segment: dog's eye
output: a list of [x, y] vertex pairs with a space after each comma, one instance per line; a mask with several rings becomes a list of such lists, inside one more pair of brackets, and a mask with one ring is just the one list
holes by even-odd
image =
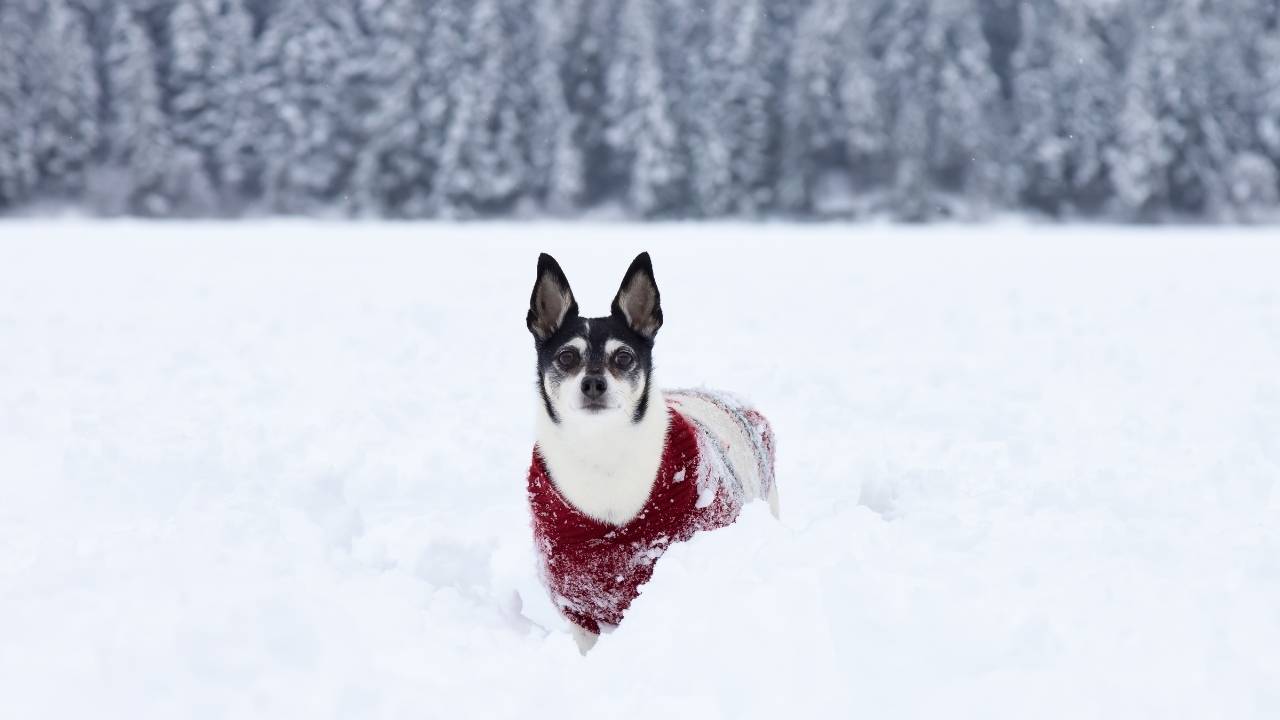
[[617, 367], [622, 370], [627, 370], [634, 363], [634, 356], [628, 351], [623, 350], [616, 353], [614, 357], [614, 362]]
[[566, 349], [557, 354], [557, 362], [563, 369], [567, 370], [571, 369], [577, 365], [579, 361], [579, 354], [577, 350], [573, 349]]

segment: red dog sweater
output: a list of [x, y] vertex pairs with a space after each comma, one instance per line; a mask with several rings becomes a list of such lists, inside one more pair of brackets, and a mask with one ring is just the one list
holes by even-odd
[[[564, 615], [580, 627], [598, 634], [601, 623], [616, 626], [653, 572], [654, 563], [672, 543], [688, 540], [698, 531], [723, 527], [734, 522], [747, 498], [726, 454], [725, 441], [711, 438], [708, 428], [669, 407], [670, 422], [656, 480], [646, 502], [636, 517], [619, 527], [601, 522], [572, 507], [556, 487], [535, 447], [528, 477], [528, 495], [543, 580]], [[773, 482], [773, 440], [766, 421], [756, 411], [717, 404], [746, 428], [765, 474], [761, 474], [761, 484]]]

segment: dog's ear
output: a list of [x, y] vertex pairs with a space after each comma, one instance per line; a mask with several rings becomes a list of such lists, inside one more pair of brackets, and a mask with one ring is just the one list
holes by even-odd
[[568, 317], [576, 316], [578, 308], [567, 279], [561, 268], [554, 258], [544, 253], [539, 256], [536, 281], [531, 295], [530, 306], [527, 316], [527, 327], [539, 342], [544, 341], [556, 332]]
[[663, 322], [663, 316], [660, 304], [660, 294], [657, 287], [650, 258], [648, 252], [643, 252], [635, 258], [626, 273], [612, 305], [612, 313], [620, 317], [636, 332], [646, 338], [653, 339]]

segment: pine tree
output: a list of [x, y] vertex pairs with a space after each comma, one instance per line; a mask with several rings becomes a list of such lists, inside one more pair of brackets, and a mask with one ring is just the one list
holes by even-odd
[[36, 65], [39, 69], [39, 80], [35, 88], [37, 127], [36, 147], [37, 169], [44, 191], [60, 197], [79, 197], [85, 186], [85, 176], [98, 142], [98, 107], [100, 91], [84, 17], [79, 11], [70, 7], [62, 0], [49, 0], [45, 6], [35, 53]]
[[214, 24], [220, 47], [217, 53], [225, 85], [219, 92], [220, 102], [226, 106], [219, 116], [226, 124], [226, 136], [214, 141], [208, 161], [223, 195], [224, 206], [232, 210], [244, 204], [246, 198], [257, 197], [260, 193], [261, 161], [255, 154], [261, 128], [255, 95], [255, 58], [254, 27], [249, 5], [241, 0], [224, 0]]
[[521, 151], [520, 118], [513, 88], [506, 71], [509, 66], [504, 21], [498, 0], [477, 0], [469, 22], [467, 37], [470, 44], [465, 48], [460, 76], [453, 95], [454, 111], [447, 130], [442, 155], [444, 206], [451, 213], [496, 213], [512, 208], [519, 196], [526, 170]]
[[105, 170], [95, 178], [91, 189], [97, 206], [105, 212], [160, 216], [173, 212], [175, 198], [170, 195], [174, 155], [168, 120], [161, 107], [162, 100], [156, 72], [154, 46], [140, 22], [124, 4], [116, 4], [110, 16], [104, 62], [104, 90], [106, 101], [103, 135]]
[[[1280, 28], [1277, 28], [1277, 21], [1273, 20], [1269, 26], [1263, 25], [1266, 31], [1260, 34], [1257, 49], [1259, 74], [1257, 115], [1256, 119], [1259, 137], [1263, 151], [1280, 167]], [[1280, 16], [1280, 8], [1275, 13]]]
[[168, 31], [172, 56], [167, 79], [172, 132], [178, 147], [192, 154], [199, 160], [185, 171], [195, 175], [187, 181], [199, 185], [225, 186], [232, 191], [239, 190], [246, 174], [241, 158], [243, 150], [235, 145], [251, 141], [245, 126], [251, 116], [246, 86], [250, 66], [251, 21], [240, 0], [178, 0], [169, 15]]
[[889, 147], [896, 164], [892, 186], [894, 212], [901, 218], [916, 221], [958, 211], [952, 204], [961, 200], [959, 211], [972, 211], [1001, 198], [1003, 193], [998, 143], [1002, 102], [976, 6], [969, 0], [906, 0], [885, 5], [871, 29], [874, 56], [878, 58], [884, 108], [890, 126]]
[[343, 108], [340, 73], [344, 55], [360, 43], [357, 25], [349, 4], [324, 0], [283, 0], [283, 4], [271, 18], [258, 43], [255, 78], [257, 141], [263, 155], [262, 188], [269, 209], [286, 213], [305, 213], [341, 203], [358, 150], [341, 129]]
[[628, 207], [642, 218], [674, 214], [685, 204], [688, 168], [682, 155], [677, 129], [664, 83], [664, 70], [660, 63], [656, 25], [650, 0], [625, 0], [620, 33], [608, 77], [607, 111], [609, 118], [608, 138], [612, 157], [616, 159], [626, 178], [625, 196]]
[[770, 81], [770, 54], [767, 48], [770, 25], [764, 0], [719, 0], [716, 26], [726, 70], [721, 102], [723, 118], [720, 125], [727, 138], [734, 210], [754, 215], [768, 207], [773, 198], [769, 189], [771, 178], [771, 110], [777, 95]]
[[900, 4], [890, 2], [878, 15], [880, 21], [871, 28], [870, 37], [877, 38], [877, 46], [873, 51], [878, 58], [879, 82], [886, 90], [883, 96], [890, 129], [889, 142], [895, 165], [890, 187], [894, 212], [898, 217], [909, 220], [925, 220], [935, 213], [936, 205], [932, 193], [928, 162], [928, 149], [931, 143], [931, 118], [936, 91], [933, 85], [935, 59], [929, 45], [929, 8], [927, 0], [908, 0]]
[[1023, 41], [1013, 57], [1014, 112], [1019, 122], [1015, 138], [1016, 182], [1023, 202], [1033, 208], [1057, 214], [1067, 197], [1070, 182], [1066, 175], [1071, 142], [1063, 128], [1066, 113], [1059, 103], [1058, 71], [1063, 64], [1059, 45], [1057, 24], [1063, 20], [1056, 3], [1047, 1], [1022, 4]]
[[1150, 220], [1165, 211], [1211, 218], [1233, 214], [1236, 194], [1230, 185], [1233, 172], [1255, 177], [1257, 173], [1238, 171], [1237, 159], [1254, 154], [1260, 149], [1259, 102], [1263, 81], [1254, 79], [1256, 62], [1252, 55], [1266, 46], [1265, 41], [1246, 39], [1257, 30], [1251, 15], [1240, 11], [1248, 5], [1221, 6], [1201, 3], [1155, 2], [1133, 23], [1142, 30], [1130, 64], [1129, 102], [1121, 119], [1120, 143], [1114, 154], [1121, 166], [1113, 173], [1123, 202], [1123, 212]]
[[570, 109], [562, 74], [567, 63], [566, 34], [555, 0], [536, 0], [533, 19], [536, 37], [530, 62], [535, 69], [532, 85], [532, 121], [529, 136], [529, 184], [533, 193], [551, 213], [564, 214], [576, 208], [584, 193], [582, 153], [576, 143], [579, 119]]
[[1028, 206], [1055, 214], [1076, 209], [1095, 211], [1110, 193], [1104, 153], [1114, 142], [1120, 97], [1114, 78], [1117, 71], [1107, 56], [1104, 42], [1095, 29], [1103, 21], [1078, 2], [1050, 0], [1023, 6], [1023, 41], [1013, 58], [1014, 115], [1018, 118], [1018, 130], [1012, 139], [1022, 201]]
[[228, 123], [220, 117], [225, 111], [225, 106], [219, 103], [216, 95], [227, 81], [219, 76], [222, 69], [212, 56], [211, 50], [216, 44], [210, 24], [208, 1], [204, 0], [179, 0], [170, 13], [168, 30], [172, 49], [171, 63], [167, 79], [170, 95], [171, 129], [177, 146], [191, 151], [203, 160], [192, 171], [206, 172], [204, 165], [211, 161], [212, 148], [228, 131]]
[[763, 16], [762, 35], [756, 52], [761, 69], [763, 83], [768, 89], [767, 109], [764, 115], [765, 160], [761, 183], [756, 192], [760, 211], [777, 211], [785, 208], [781, 198], [781, 186], [786, 183], [785, 145], [786, 137], [786, 103], [793, 83], [789, 71], [792, 48], [796, 42], [798, 19], [805, 5], [787, 0], [760, 0]]
[[669, 51], [673, 58], [663, 64], [687, 82], [677, 86], [675, 108], [689, 165], [692, 212], [712, 217], [739, 212], [753, 214], [771, 202], [772, 193], [765, 190], [770, 184], [773, 125], [770, 110], [776, 94], [770, 85], [771, 57], [765, 40], [768, 30], [765, 0], [706, 0], [665, 16], [674, 19], [673, 26], [663, 30], [663, 37], [676, 40]]
[[423, 170], [418, 155], [419, 129], [413, 91], [421, 82], [418, 46], [426, 35], [426, 17], [419, 4], [411, 0], [360, 0], [357, 6], [357, 17], [366, 37], [359, 51], [350, 53], [340, 74], [343, 79], [343, 127], [359, 150], [352, 183], [355, 193], [352, 199], [353, 209], [364, 216], [405, 216], [409, 211]]
[[1130, 60], [1126, 99], [1120, 117], [1119, 141], [1114, 151], [1112, 179], [1124, 214], [1150, 220], [1162, 212], [1209, 213], [1222, 204], [1227, 193], [1222, 181], [1232, 159], [1205, 81], [1203, 50], [1207, 50], [1197, 34], [1209, 18], [1199, 15], [1198, 6], [1158, 2], [1144, 9], [1136, 25], [1143, 28]]
[[471, 4], [466, 0], [438, 0], [429, 6], [428, 23], [428, 38], [421, 50], [421, 71], [414, 96], [419, 136], [416, 154], [421, 162], [419, 183], [421, 190], [412, 200], [410, 214], [418, 216], [438, 214], [447, 198], [445, 184], [448, 172], [442, 168], [446, 143], [457, 107], [456, 99], [463, 70], [465, 36], [469, 17], [466, 10]]
[[1117, 141], [1108, 154], [1108, 162], [1111, 172], [1111, 182], [1116, 192], [1117, 210], [1125, 216], [1136, 218], [1148, 218], [1168, 201], [1168, 169], [1173, 159], [1173, 150], [1169, 143], [1169, 137], [1160, 117], [1160, 90], [1165, 84], [1165, 71], [1161, 60], [1166, 42], [1166, 38], [1153, 34], [1144, 39], [1134, 51], [1128, 68], [1127, 87], [1117, 121], [1118, 127]]
[[1070, 147], [1067, 172], [1072, 190], [1071, 195], [1075, 208], [1091, 213], [1098, 211], [1112, 192], [1108, 179], [1109, 172], [1106, 162], [1106, 149], [1114, 144], [1117, 130], [1116, 120], [1122, 100], [1121, 90], [1115, 79], [1123, 75], [1115, 66], [1106, 40], [1097, 28], [1107, 26], [1111, 21], [1108, 15], [1095, 15], [1084, 4], [1072, 8], [1068, 34], [1064, 39], [1058, 58], [1060, 93], [1071, 100], [1063, 106], [1063, 124]]
[[1169, 171], [1169, 202], [1175, 210], [1197, 213], [1211, 213], [1220, 210], [1227, 190], [1222, 183], [1232, 158], [1220, 120], [1224, 108], [1214, 106], [1208, 64], [1230, 60], [1229, 53], [1224, 59], [1221, 47], [1208, 47], [1207, 39], [1218, 33], [1205, 29], [1216, 24], [1214, 17], [1203, 12], [1198, 4], [1173, 3], [1154, 31], [1166, 35], [1169, 56], [1160, 58], [1162, 66], [1157, 87], [1159, 102], [1158, 106], [1168, 146], [1173, 150]]
[[935, 94], [930, 111], [930, 163], [934, 185], [945, 192], [958, 195], [968, 207], [967, 212], [985, 213], [988, 205], [1002, 203], [1004, 194], [999, 139], [1002, 133], [1003, 105], [987, 42], [981, 27], [981, 17], [972, 0], [934, 0], [927, 39], [931, 56], [937, 58], [932, 80]]
[[843, 176], [847, 186], [865, 194], [876, 184], [884, 181], [886, 174], [884, 157], [889, 141], [879, 79], [874, 75], [866, 9], [838, 0], [817, 0], [800, 19], [790, 67], [791, 75], [785, 110], [783, 197], [789, 210], [802, 213], [853, 210], [847, 207], [822, 207], [824, 190], [818, 186], [824, 177]]
[[716, 23], [727, 21], [727, 8], [715, 0], [663, 0], [651, 17], [656, 26], [655, 34], [657, 63], [662, 70], [664, 81], [661, 91], [670, 98], [669, 115], [674, 126], [678, 153], [684, 160], [687, 192], [678, 206], [670, 207], [669, 212], [683, 216], [724, 215], [734, 204], [726, 114], [728, 110], [724, 90], [729, 73], [726, 42]]
[[1227, 218], [1253, 219], [1266, 216], [1266, 206], [1274, 207], [1280, 189], [1275, 180], [1280, 169], [1268, 155], [1265, 133], [1266, 104], [1280, 80], [1280, 54], [1274, 50], [1278, 35], [1276, 24], [1280, 19], [1280, 5], [1271, 0], [1240, 0], [1232, 3], [1206, 5], [1202, 11], [1210, 17], [1197, 25], [1196, 53], [1203, 78], [1207, 107], [1214, 122], [1207, 135], [1219, 178], [1209, 186], [1219, 189], [1212, 212]]
[[31, 110], [27, 61], [32, 43], [29, 32], [30, 22], [19, 5], [13, 2], [0, 3], [0, 79], [0, 210], [20, 205], [29, 200], [37, 180], [35, 152], [35, 119]]
[[843, 115], [840, 100], [841, 73], [848, 23], [849, 4], [840, 0], [816, 0], [800, 18], [789, 66], [789, 84], [783, 114], [785, 122], [782, 198], [788, 210], [804, 214], [814, 211], [816, 187], [820, 175], [843, 160], [841, 145], [843, 134], [838, 131]]
[[562, 0], [558, 5], [558, 24], [564, 29], [566, 59], [562, 69], [568, 109], [575, 119], [574, 144], [581, 154], [583, 186], [583, 204], [592, 205], [617, 197], [625, 191], [628, 170], [626, 163], [614, 156], [615, 149], [610, 140], [609, 75], [613, 65], [619, 21], [620, 0]]

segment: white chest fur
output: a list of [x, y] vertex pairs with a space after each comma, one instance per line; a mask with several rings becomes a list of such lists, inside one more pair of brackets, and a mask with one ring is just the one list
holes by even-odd
[[537, 449], [557, 489], [577, 509], [595, 519], [615, 525], [625, 524], [639, 513], [649, 496], [661, 461], [669, 420], [665, 400], [655, 389], [651, 394], [647, 413], [641, 423], [633, 423], [623, 412], [605, 422], [556, 424], [544, 413], [538, 412]]

